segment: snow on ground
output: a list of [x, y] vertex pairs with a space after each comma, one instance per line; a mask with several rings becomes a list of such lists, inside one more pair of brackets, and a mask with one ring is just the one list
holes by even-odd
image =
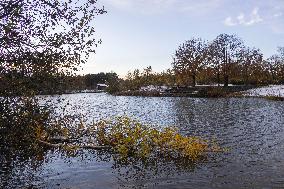
[[270, 86], [258, 88], [252, 89], [245, 91], [244, 90], [244, 95], [247, 96], [259, 96], [257, 97], [266, 96], [271, 96], [284, 97], [284, 85], [268, 85]]
[[[200, 87], [198, 86], [203, 87], [209, 86], [207, 87], [214, 86], [222, 86], [225, 84], [207, 84], [209, 85], [204, 84], [200, 85], [202, 84], [196, 84], [197, 87]], [[230, 86], [234, 86], [236, 85], [230, 84], [227, 85]]]
[[141, 86], [140, 91], [151, 92], [157, 91], [158, 92], [164, 92], [168, 89], [170, 89], [166, 86], [158, 86], [151, 85], [143, 87], [142, 88]]

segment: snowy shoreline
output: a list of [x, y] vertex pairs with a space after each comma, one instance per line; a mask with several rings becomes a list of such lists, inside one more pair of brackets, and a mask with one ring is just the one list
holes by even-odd
[[249, 90], [243, 92], [244, 96], [259, 97], [275, 96], [276, 97], [284, 97], [284, 85], [271, 85], [267, 86], [253, 89], [249, 89]]

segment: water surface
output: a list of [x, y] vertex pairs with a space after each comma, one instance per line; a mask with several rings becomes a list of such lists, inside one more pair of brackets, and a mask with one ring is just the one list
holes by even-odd
[[46, 101], [56, 106], [65, 107], [57, 110], [61, 114], [79, 113], [82, 117], [90, 122], [119, 115], [127, 115], [138, 119], [145, 123], [162, 126], [173, 125], [177, 126], [183, 134], [201, 136], [208, 139], [216, 139], [222, 147], [228, 148], [229, 152], [210, 154], [207, 160], [193, 165], [184, 165], [171, 162], [155, 162], [146, 166], [138, 162], [134, 162], [126, 164], [120, 164], [107, 154], [90, 151], [83, 151], [78, 157], [67, 157], [57, 152], [49, 152], [42, 154], [38, 157], [21, 160], [21, 158], [14, 158], [11, 162], [7, 159], [0, 161], [0, 186], [7, 188], [31, 187], [38, 188], [175, 188], [284, 188], [284, 103], [257, 98], [225, 98], [215, 99], [176, 97], [133, 97], [113, 96], [101, 93], [75, 94], [57, 96], [40, 96]]

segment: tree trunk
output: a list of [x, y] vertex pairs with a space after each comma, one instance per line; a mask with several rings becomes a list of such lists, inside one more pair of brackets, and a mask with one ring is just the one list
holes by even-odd
[[224, 87], [228, 87], [228, 54], [225, 48], [224, 51], [224, 63], [223, 68], [224, 82]]
[[192, 87], [195, 87], [196, 85], [196, 77], [194, 73], [192, 76]]
[[245, 66], [245, 80], [244, 83], [245, 81], [245, 85], [246, 87], [249, 83], [249, 73], [250, 61], [248, 65], [247, 63]]
[[217, 76], [217, 81], [219, 87], [220, 85], [220, 71], [218, 69]]
[[224, 77], [224, 87], [228, 87], [229, 81], [229, 77], [230, 76], [226, 75]]
[[247, 75], [246, 74], [245, 82], [245, 86], [248, 86], [249, 84], [249, 80]]

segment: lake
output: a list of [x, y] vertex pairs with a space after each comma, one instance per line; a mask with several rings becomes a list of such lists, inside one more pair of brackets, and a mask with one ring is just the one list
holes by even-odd
[[284, 188], [284, 102], [271, 101], [259, 98], [222, 98], [216, 99], [177, 97], [135, 97], [113, 96], [102, 93], [85, 93], [56, 96], [41, 96], [42, 100], [60, 108], [56, 109], [58, 114], [80, 114], [82, 118], [90, 122], [119, 115], [127, 115], [145, 123], [161, 127], [173, 125], [179, 127], [181, 134], [199, 136], [207, 139], [216, 140], [222, 148], [229, 149], [225, 152], [208, 154], [208, 158], [204, 161], [189, 165], [170, 162], [154, 162], [148, 165], [138, 162], [119, 163], [107, 153], [85, 150], [75, 157], [65, 155], [56, 151], [49, 151], [38, 157], [22, 160], [21, 157], [14, 159], [12, 163], [6, 159], [0, 161], [0, 187], [5, 188], [93, 188], [99, 189], [112, 188], [202, 188]]

